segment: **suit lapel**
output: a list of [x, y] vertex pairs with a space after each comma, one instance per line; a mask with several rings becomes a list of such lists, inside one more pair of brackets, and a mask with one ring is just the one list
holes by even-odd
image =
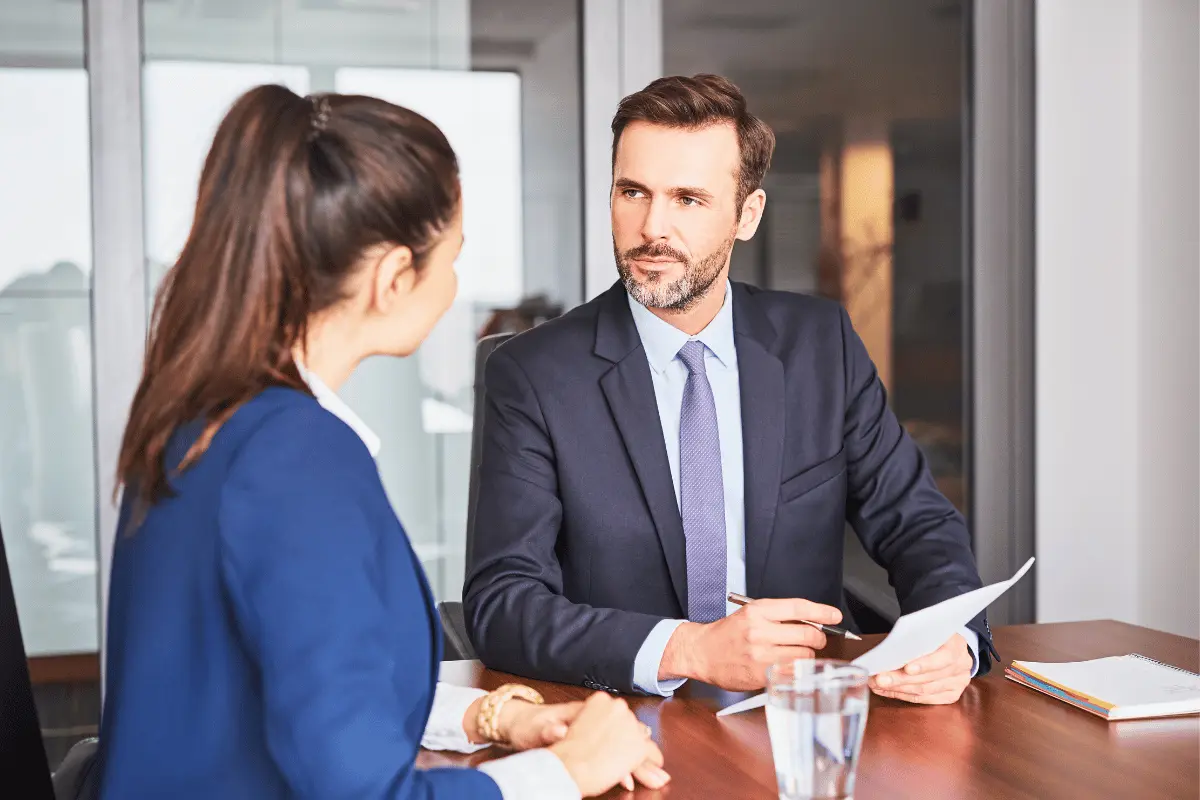
[[623, 287], [618, 281], [604, 296], [598, 317], [595, 354], [615, 363], [613, 368], [603, 375], [600, 384], [639, 481], [659, 538], [675, 593], [681, 609], [687, 610], [686, 548], [681, 517], [676, 500], [649, 366], [628, 306]]
[[785, 378], [783, 364], [773, 350], [776, 333], [770, 321], [758, 307], [752, 294], [735, 282], [733, 313], [740, 388], [745, 490], [745, 541], [747, 590], [751, 597], [758, 594], [764, 572], [778, 504], [785, 430]]

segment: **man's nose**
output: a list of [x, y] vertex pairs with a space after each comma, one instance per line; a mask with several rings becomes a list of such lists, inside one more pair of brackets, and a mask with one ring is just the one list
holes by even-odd
[[669, 211], [666, 201], [657, 198], [649, 204], [642, 228], [643, 239], [647, 241], [653, 241], [666, 238], [670, 231], [669, 218]]

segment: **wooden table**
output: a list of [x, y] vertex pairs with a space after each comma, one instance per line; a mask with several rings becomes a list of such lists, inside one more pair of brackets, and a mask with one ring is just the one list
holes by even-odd
[[[859, 800], [909, 798], [952, 800], [959, 798], [1069, 798], [1075, 800], [1098, 798], [1200, 798], [1200, 717], [1110, 723], [1005, 679], [1000, 668], [988, 676], [974, 681], [956, 705], [940, 707], [916, 706], [872, 696], [855, 797]], [[718, 798], [777, 798], [774, 768], [762, 709], [717, 720], [712, 710], [746, 696], [691, 683], [671, 699], [634, 698], [630, 701], [640, 719], [653, 727], [673, 780], [663, 792], [638, 791], [636, 798], [669, 797], [674, 800]], [[996, 645], [1005, 660], [1068, 661], [1135, 652], [1194, 671], [1200, 668], [1200, 641], [1117, 622], [1102, 621], [1004, 627], [995, 631]], [[492, 689], [513, 677], [485, 670], [475, 662], [446, 662], [442, 678], [448, 682]], [[581, 687], [525, 680], [553, 702], [578, 699], [589, 693]], [[488, 751], [470, 757], [423, 752], [419, 765], [475, 764], [499, 754]], [[850, 659], [882, 638], [870, 635], [862, 642], [832, 644], [823, 655]]]

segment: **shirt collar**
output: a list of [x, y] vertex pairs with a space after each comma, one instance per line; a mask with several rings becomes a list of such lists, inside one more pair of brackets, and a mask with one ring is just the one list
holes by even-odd
[[343, 422], [355, 432], [363, 442], [372, 457], [376, 458], [381, 447], [381, 440], [359, 416], [330, 388], [314, 373], [310, 372], [301, 362], [295, 361], [300, 375], [310, 388], [319, 404]]
[[736, 367], [737, 360], [733, 326], [731, 285], [727, 280], [722, 307], [712, 321], [695, 336], [690, 336], [656, 316], [627, 293], [627, 297], [636, 328], [646, 353], [650, 367], [657, 373], [663, 372], [685, 344], [691, 340], [699, 340], [712, 352], [726, 369]]

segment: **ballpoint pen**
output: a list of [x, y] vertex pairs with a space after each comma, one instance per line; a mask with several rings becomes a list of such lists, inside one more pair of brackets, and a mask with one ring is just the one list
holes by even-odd
[[[805, 620], [795, 620], [794, 622], [810, 625], [830, 635], [839, 636], [852, 640], [858, 641], [862, 638], [850, 631], [839, 627]], [[728, 592], [728, 601], [738, 605], [743, 606], [753, 601], [752, 598], [733, 592]]]

